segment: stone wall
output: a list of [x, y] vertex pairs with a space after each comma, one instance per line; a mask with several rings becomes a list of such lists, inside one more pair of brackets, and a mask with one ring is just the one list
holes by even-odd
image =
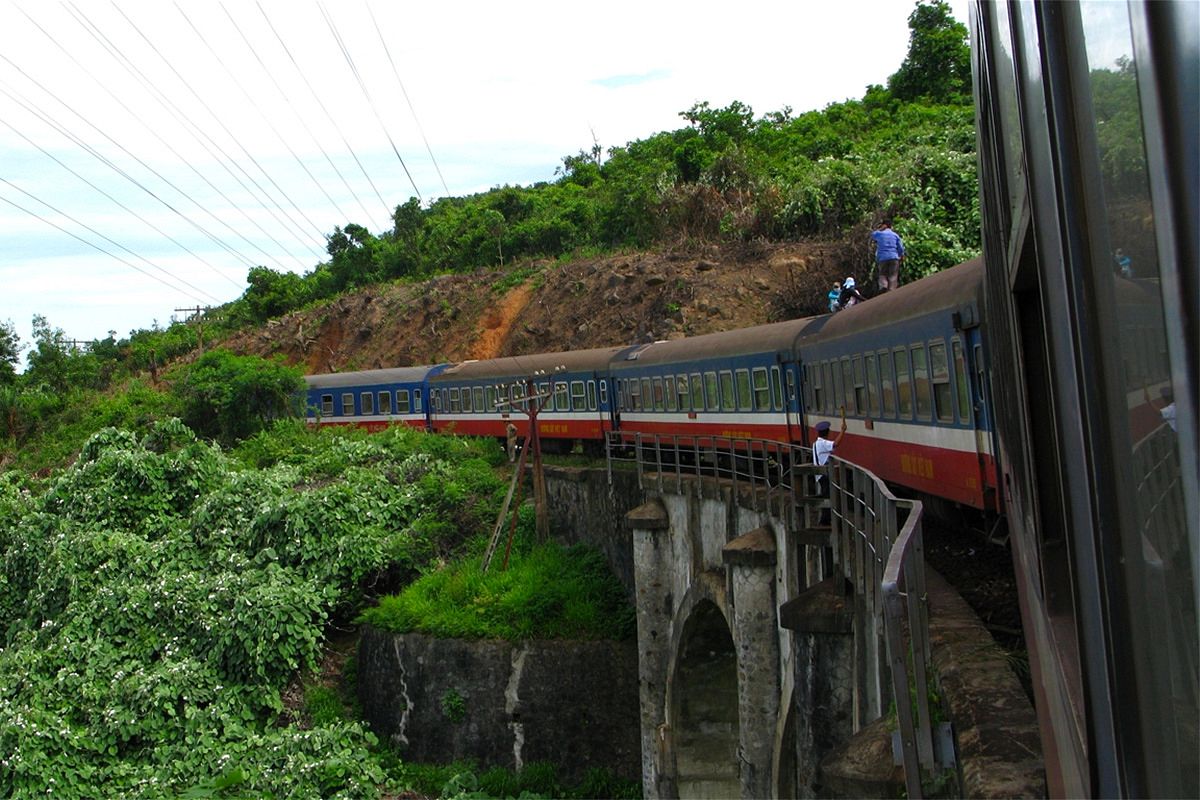
[[556, 539], [568, 543], [586, 543], [603, 553], [614, 573], [624, 586], [631, 603], [634, 597], [634, 571], [631, 533], [625, 521], [625, 514], [643, 502], [636, 473], [628, 470], [613, 470], [611, 487], [606, 469], [547, 466], [545, 470], [552, 532]]
[[470, 758], [484, 765], [518, 769], [532, 761], [552, 761], [565, 781], [579, 781], [591, 767], [607, 768], [619, 777], [636, 781], [641, 774], [636, 642], [538, 641], [516, 644], [494, 640], [475, 641], [438, 639], [418, 634], [398, 635], [363, 627], [359, 651], [359, 695], [368, 724], [382, 738], [390, 740], [407, 760], [442, 763]]

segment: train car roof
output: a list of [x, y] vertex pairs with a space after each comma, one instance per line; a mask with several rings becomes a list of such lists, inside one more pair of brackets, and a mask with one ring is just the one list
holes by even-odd
[[391, 368], [371, 370], [321, 374], [304, 376], [309, 388], [333, 388], [349, 386], [375, 385], [395, 383], [413, 383], [423, 381], [431, 370], [436, 370], [436, 366], [419, 366]]
[[431, 383], [465, 380], [512, 378], [531, 378], [541, 371], [550, 377], [556, 372], [584, 372], [605, 369], [610, 361], [631, 347], [627, 346], [610, 347], [504, 357], [484, 360], [461, 362], [450, 367], [438, 375], [431, 377]]
[[713, 357], [790, 350], [797, 336], [817, 330], [823, 325], [827, 316], [801, 318], [774, 323], [674, 340], [662, 341], [632, 349], [623, 358], [613, 362], [613, 369], [632, 368], [645, 364], [661, 364], [691, 361]]
[[885, 327], [938, 310], [957, 310], [980, 300], [983, 276], [983, 260], [976, 258], [854, 305], [831, 316], [815, 338], [821, 340]]

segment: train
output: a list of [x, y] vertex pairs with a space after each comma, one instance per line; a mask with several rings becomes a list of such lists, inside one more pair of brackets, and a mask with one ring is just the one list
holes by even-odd
[[544, 451], [602, 453], [606, 435], [615, 431], [670, 437], [682, 446], [709, 436], [747, 442], [775, 441], [810, 446], [819, 422], [848, 425], [838, 453], [900, 487], [982, 511], [999, 512], [993, 437], [983, 372], [983, 345], [979, 329], [983, 266], [978, 258], [839, 312], [669, 341], [404, 368], [307, 376], [307, 405], [310, 422], [317, 425], [357, 424], [371, 428], [402, 423], [435, 432], [504, 438], [511, 422], [521, 437], [529, 435], [529, 397], [538, 397], [537, 431]]
[[952, 504], [1002, 516], [1008, 532], [1051, 797], [1200, 797], [1200, 452], [1196, 410], [1200, 361], [1200, 38], [1200, 5], [1192, 1], [969, 0], [970, 39], [976, 118], [983, 256], [842, 311], [681, 340], [421, 367], [308, 377], [308, 403], [313, 424], [414, 425], [428, 430], [503, 437], [510, 422], [527, 435], [529, 397], [538, 397], [538, 432], [549, 450], [596, 449], [613, 430], [665, 435], [682, 443], [705, 436], [811, 444], [819, 421], [848, 427], [838, 453], [894, 484]]

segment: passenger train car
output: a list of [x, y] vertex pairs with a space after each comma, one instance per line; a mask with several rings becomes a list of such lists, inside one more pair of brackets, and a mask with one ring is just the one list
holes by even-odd
[[394, 421], [442, 432], [503, 438], [511, 421], [521, 437], [528, 435], [529, 396], [537, 397], [539, 435], [546, 451], [569, 452], [577, 442], [598, 453], [609, 430], [664, 435], [684, 447], [706, 436], [744, 441], [767, 440], [810, 445], [817, 422], [846, 420], [848, 431], [840, 452], [890, 482], [960, 505], [996, 511], [995, 462], [979, 325], [982, 266], [977, 260], [940, 273], [842, 312], [665, 342], [464, 362], [459, 364], [308, 377], [310, 420], [334, 425], [358, 421], [373, 428]]
[[985, 311], [1000, 471], [1051, 796], [1081, 797], [1200, 797], [1200, 628], [1197, 611], [1200, 539], [1197, 434], [1200, 305], [1198, 188], [1200, 184], [1200, 4], [1193, 2], [972, 2], [970, 16], [986, 270]]

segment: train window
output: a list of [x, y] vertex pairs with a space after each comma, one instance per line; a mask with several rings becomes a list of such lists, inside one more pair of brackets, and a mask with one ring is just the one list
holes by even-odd
[[655, 377], [652, 381], [654, 395], [654, 411], [663, 411], [665, 407], [663, 377]]
[[601, 379], [599, 385], [599, 395], [600, 405], [603, 407], [607, 407], [609, 403], [608, 392], [608, 383], [607, 379]]
[[704, 388], [705, 408], [709, 411], [714, 411], [719, 410], [720, 405], [719, 398], [719, 385], [717, 375], [715, 371], [708, 371], [704, 373]]
[[624, 393], [624, 400], [627, 410], [632, 411], [640, 410], [640, 384], [638, 379], [625, 379], [626, 390]]
[[485, 403], [482, 409], [489, 412], [496, 411], [499, 405], [497, 387], [494, 385], [488, 385], [485, 390]]
[[700, 373], [691, 373], [689, 379], [691, 394], [691, 406], [694, 411], [701, 411], [705, 410], [704, 392], [704, 382], [702, 381]]
[[967, 424], [971, 423], [969, 391], [969, 381], [962, 341], [955, 336], [952, 340], [952, 346], [957, 393], [959, 421]]
[[827, 393], [828, 398], [825, 407], [825, 413], [833, 413], [841, 402], [841, 372], [836, 360], [831, 360], [823, 365], [826, 372], [827, 381], [826, 384], [828, 388]]
[[373, 415], [375, 407], [374, 402], [374, 394], [368, 391], [369, 392], [363, 392], [360, 397], [361, 409], [361, 413], [364, 415]]
[[676, 392], [674, 376], [666, 376], [664, 383], [665, 402], [667, 411], [676, 411], [678, 398]]
[[877, 352], [880, 375], [881, 399], [881, 415], [885, 417], [896, 417], [896, 412], [895, 406], [896, 398], [895, 386], [893, 381], [892, 364], [892, 359], [888, 351], [882, 350]]
[[719, 373], [720, 379], [720, 408], [724, 411], [731, 411], [736, 408], [733, 381], [733, 375], [731, 371], [726, 370]]
[[473, 408], [477, 413], [489, 410], [491, 409], [484, 404], [484, 388], [480, 386], [473, 388]]
[[865, 366], [870, 414], [874, 417], [880, 417], [880, 401], [879, 380], [876, 361], [876, 357], [874, 353], [866, 355], [864, 360]]
[[422, 389], [417, 389], [413, 391], [413, 412], [418, 414], [423, 413], [423, 406]]
[[676, 377], [677, 401], [679, 411], [689, 411], [693, 410], [690, 404], [691, 396], [688, 378], [687, 374], [679, 374]]
[[766, 368], [755, 368], [752, 374], [753, 380], [754, 402], [754, 406], [756, 410], [771, 410], [771, 396], [768, 375]]
[[322, 416], [333, 416], [334, 412], [334, 403], [332, 394], [321, 395], [321, 412]]
[[567, 411], [571, 409], [571, 398], [569, 386], [567, 382], [556, 382], [555, 387], [555, 394], [554, 409], [560, 411]]
[[855, 355], [852, 360], [854, 395], [854, 405], [857, 413], [865, 415], [868, 409], [867, 392], [864, 369], [863, 359], [861, 355]]
[[341, 397], [342, 403], [342, 416], [351, 416], [355, 415], [354, 397], [353, 393], [343, 393]]
[[796, 407], [798, 398], [796, 390], [795, 379], [795, 373], [789, 369], [786, 373], [787, 387], [787, 401], [790, 407]]
[[472, 411], [472, 391], [470, 387], [463, 387], [461, 390], [461, 398], [462, 410], [464, 413], [468, 413]]
[[553, 397], [551, 393], [551, 384], [548, 382], [539, 382], [536, 386], [536, 400], [538, 408], [544, 410], [552, 410], [554, 406], [553, 403]]
[[911, 384], [907, 350], [903, 348], [897, 348], [893, 353], [894, 359], [896, 390], [900, 418], [907, 420], [912, 418], [913, 409]]
[[820, 364], [815, 364], [806, 368], [810, 371], [809, 382], [811, 389], [810, 407], [815, 411], [824, 411], [825, 391], [823, 383], [823, 371]]
[[840, 404], [850, 413], [857, 413], [854, 398], [853, 367], [850, 359], [847, 357], [840, 360], [840, 373], [841, 385]]
[[391, 394], [388, 392], [379, 392], [377, 395], [377, 406], [379, 414], [391, 414]]
[[571, 397], [571, 402], [570, 406], [572, 411], [583, 411], [587, 410], [587, 405], [586, 388], [583, 381], [572, 381], [570, 385]]
[[461, 407], [460, 390], [456, 387], [449, 389], [449, 409], [450, 413], [461, 413]]
[[772, 366], [770, 370], [770, 391], [772, 406], [773, 410], [780, 411], [784, 410], [783, 399], [783, 391], [780, 371], [780, 367], [776, 366]]
[[651, 377], [641, 378], [641, 393], [640, 395], [641, 409], [647, 411], [653, 410], [653, 385]]
[[597, 400], [597, 389], [595, 380], [588, 380], [586, 384], [587, 400], [587, 406], [588, 410], [594, 411], [598, 409]]
[[912, 365], [912, 378], [917, 416], [921, 420], [932, 420], [932, 401], [930, 385], [927, 353], [924, 344], [915, 344], [910, 346], [910, 354]]
[[934, 410], [939, 421], [952, 422], [954, 418], [952, 404], [952, 391], [945, 342], [941, 341], [929, 342], [929, 357], [934, 405]]
[[398, 390], [395, 392], [396, 406], [397, 413], [402, 414], [406, 414], [410, 413], [410, 395], [408, 390]]
[[736, 405], [739, 410], [753, 410], [749, 371], [746, 369], [739, 369], [735, 371], [736, 395]]

